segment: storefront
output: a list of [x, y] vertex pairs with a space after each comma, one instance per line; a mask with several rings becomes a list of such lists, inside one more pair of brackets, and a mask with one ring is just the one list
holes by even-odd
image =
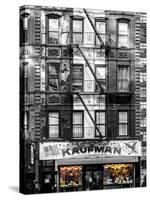
[[51, 182], [55, 182], [58, 191], [63, 192], [71, 191], [94, 190], [106, 189], [117, 188], [126, 188], [134, 187], [139, 185], [140, 173], [140, 141], [112, 141], [110, 142], [92, 143], [90, 142], [86, 143], [80, 142], [76, 143], [66, 142], [57, 144], [47, 143], [40, 146], [41, 151], [40, 158], [47, 160], [51, 158], [55, 159], [55, 169], [56, 177], [55, 181], [51, 179]]

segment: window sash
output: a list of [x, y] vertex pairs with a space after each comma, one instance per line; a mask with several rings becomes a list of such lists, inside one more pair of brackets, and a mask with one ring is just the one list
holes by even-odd
[[83, 66], [81, 65], [74, 65], [73, 68], [73, 76], [72, 80], [73, 84], [72, 82], [73, 88], [73, 90], [76, 91], [83, 91]]
[[60, 87], [59, 75], [60, 69], [60, 64], [56, 63], [51, 63], [50, 65], [49, 63], [48, 70], [48, 87], [49, 91], [59, 91]]
[[[98, 81], [102, 86], [105, 90], [106, 88], [106, 66], [97, 65], [95, 66], [96, 72], [96, 76]], [[95, 91], [98, 91], [99, 89], [99, 87], [96, 82]]]
[[129, 91], [129, 66], [119, 66], [118, 69], [118, 90], [121, 91]]
[[79, 138], [83, 137], [83, 112], [79, 112], [81, 111], [77, 112], [73, 112], [73, 138]]
[[[105, 117], [106, 113], [103, 111], [96, 111], [95, 119], [96, 118], [95, 120], [96, 124], [96, 126], [99, 130], [101, 132], [102, 136], [105, 136], [106, 122], [106, 118], [105, 120], [106, 116]], [[99, 133], [96, 129], [96, 133], [95, 136], [98, 137], [99, 135]]]
[[49, 112], [49, 121], [48, 119], [49, 125], [49, 137], [52, 138], [58, 138], [59, 136], [59, 113], [57, 112]]
[[118, 46], [121, 47], [128, 47], [129, 45], [129, 23], [127, 22], [119, 22], [118, 25]]
[[123, 111], [122, 111], [120, 112], [119, 113], [119, 136], [127, 136], [128, 134], [128, 113]]
[[49, 25], [48, 30], [48, 42], [51, 44], [59, 44], [59, 19], [57, 18], [49, 18], [48, 21], [48, 27]]
[[[96, 25], [96, 29], [102, 39], [105, 45], [106, 37], [106, 22], [104, 21], [97, 21], [97, 19], [95, 23]], [[96, 39], [96, 45], [99, 45], [100, 43], [99, 39], [98, 39], [97, 35], [95, 35]]]
[[[73, 29], [72, 31], [73, 33], [73, 43], [78, 44], [82, 44], [83, 42], [83, 20], [81, 19], [73, 19], [73, 27], [72, 25]], [[80, 21], [80, 25], [76, 23], [79, 23]]]

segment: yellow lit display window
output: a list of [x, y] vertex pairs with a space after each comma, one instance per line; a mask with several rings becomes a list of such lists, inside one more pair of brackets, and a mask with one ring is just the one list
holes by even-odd
[[107, 164], [105, 165], [104, 166], [104, 174], [103, 178], [104, 177], [103, 181], [104, 185], [119, 184], [132, 184], [133, 182], [133, 164]]
[[64, 167], [60, 167], [60, 186], [61, 188], [76, 187], [82, 186], [82, 166], [62, 166]]

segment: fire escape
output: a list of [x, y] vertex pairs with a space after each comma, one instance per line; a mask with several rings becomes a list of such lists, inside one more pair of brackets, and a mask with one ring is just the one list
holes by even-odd
[[[73, 47], [77, 48], [80, 53], [85, 61], [85, 62], [91, 73], [94, 78], [95, 81], [99, 89], [99, 95], [103, 95], [104, 93], [104, 89], [102, 85], [98, 79], [97, 78], [96, 74], [93, 69], [84, 51], [84, 49], [81, 45], [77, 44], [73, 44]], [[86, 104], [83, 99], [82, 95], [84, 95], [83, 93], [79, 92], [76, 93], [74, 92], [78, 97], [80, 101], [83, 105], [91, 120], [94, 126], [96, 131], [98, 132], [100, 139], [101, 141], [103, 138], [102, 134], [97, 126], [95, 121], [92, 116]], [[105, 49], [105, 55], [106, 53], [106, 47], [103, 40], [101, 36], [98, 32], [92, 20], [87, 11], [88, 10], [83, 9], [83, 10], [87, 17], [94, 31], [96, 36], [98, 39], [100, 43], [99, 50]]]

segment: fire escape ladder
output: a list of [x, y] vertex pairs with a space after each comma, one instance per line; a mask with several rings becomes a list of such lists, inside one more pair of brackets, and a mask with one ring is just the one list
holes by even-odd
[[88, 109], [84, 101], [79, 93], [77, 93], [77, 97], [78, 96], [80, 100], [87, 112], [91, 120], [94, 125], [95, 129], [97, 130], [99, 134], [101, 139], [102, 139], [103, 136], [102, 135], [95, 122], [92, 116], [91, 115], [91, 114]]
[[96, 82], [100, 89], [101, 93], [105, 92], [104, 91], [103, 87], [102, 86], [99, 81], [98, 81], [96, 76], [87, 58], [83, 51], [79, 46], [78, 44], [77, 46], [84, 59], [92, 74]]
[[83, 9], [92, 27], [96, 34], [96, 35], [98, 38], [101, 44], [100, 47], [102, 48], [104, 45], [104, 43], [102, 39], [95, 26], [88, 13], [86, 10], [87, 9]]

